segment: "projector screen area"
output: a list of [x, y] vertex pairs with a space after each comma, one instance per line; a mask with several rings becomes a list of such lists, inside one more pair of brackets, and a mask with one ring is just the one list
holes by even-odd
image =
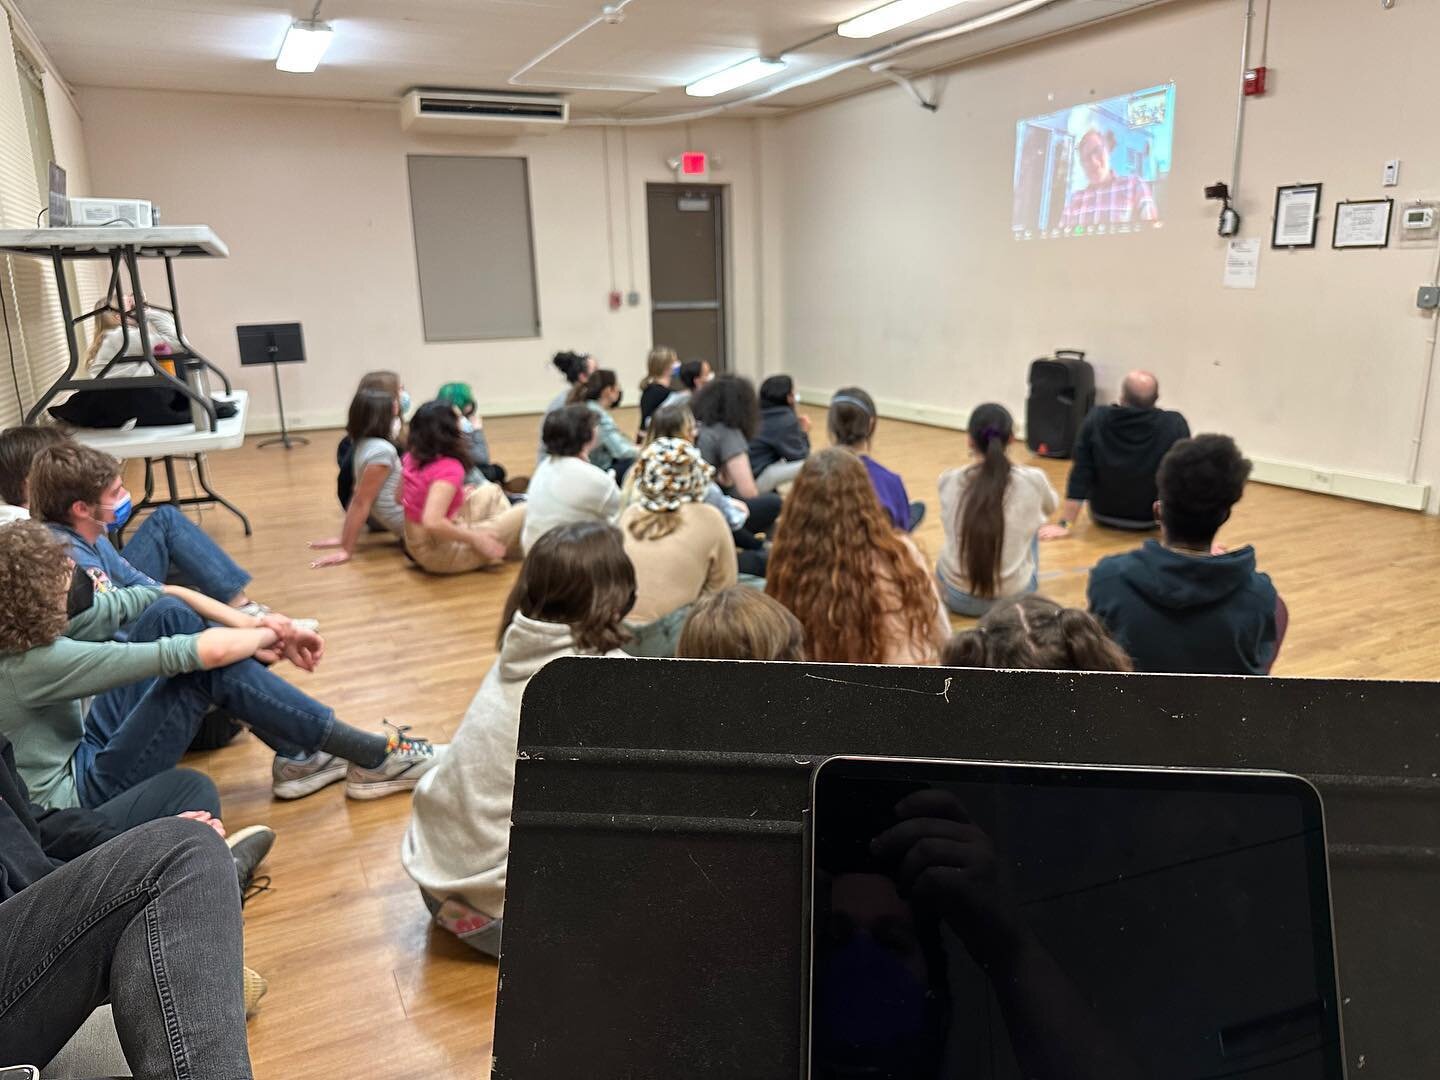
[[1172, 159], [1175, 88], [1173, 82], [1023, 120], [1017, 124], [1012, 229], [1017, 240], [1137, 233], [1163, 224], [1163, 193]]

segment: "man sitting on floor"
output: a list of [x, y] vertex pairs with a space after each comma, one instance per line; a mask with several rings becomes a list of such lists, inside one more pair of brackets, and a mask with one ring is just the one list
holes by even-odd
[[1152, 508], [1156, 498], [1156, 471], [1162, 458], [1177, 441], [1191, 434], [1182, 414], [1157, 408], [1158, 380], [1149, 372], [1133, 371], [1123, 381], [1120, 404], [1097, 407], [1086, 419], [1078, 435], [1059, 524], [1046, 526], [1039, 531], [1040, 540], [1054, 540], [1068, 535], [1069, 525], [1077, 522], [1085, 502], [1089, 502], [1091, 515], [1097, 524], [1113, 528], [1143, 531], [1155, 527]]
[[1160, 464], [1158, 475], [1159, 500], [1153, 508], [1161, 528], [1161, 540], [1147, 540], [1141, 549], [1103, 559], [1090, 573], [1088, 592], [1089, 607], [1133, 660], [1137, 671], [1206, 674], [1264, 675], [1271, 669], [1284, 631], [1279, 622], [1283, 608], [1269, 577], [1257, 571], [1253, 546], [1229, 552], [1215, 546], [1214, 537], [1241, 497], [1252, 466], [1228, 435], [1202, 435], [1176, 443]]
[[[245, 591], [252, 577], [203, 531], [172, 505], [159, 505], [131, 534], [123, 559], [105, 534], [107, 529], [61, 515], [46, 520], [67, 530], [74, 559], [98, 577], [106, 577], [117, 586], [150, 585], [176, 579], [219, 601], [253, 616], [265, 614], [269, 609], [249, 598]], [[20, 425], [0, 432], [0, 495], [7, 504], [0, 508], [0, 524], [29, 517], [29, 478], [35, 459], [43, 452], [59, 453], [72, 462], [101, 460], [114, 460], [71, 441], [56, 429]], [[105, 493], [115, 529], [125, 524], [130, 514], [131, 498], [117, 477], [112, 490]], [[300, 622], [308, 629], [318, 628], [312, 619]]]

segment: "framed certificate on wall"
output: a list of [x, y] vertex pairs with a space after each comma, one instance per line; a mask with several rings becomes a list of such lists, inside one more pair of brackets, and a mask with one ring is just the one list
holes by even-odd
[[1384, 248], [1388, 246], [1394, 199], [1388, 198], [1381, 199], [1339, 202], [1336, 207], [1332, 243], [1332, 247], [1337, 249], [1356, 248]]
[[1313, 248], [1316, 244], [1316, 232], [1321, 202], [1322, 184], [1314, 183], [1277, 188], [1272, 240], [1272, 248]]

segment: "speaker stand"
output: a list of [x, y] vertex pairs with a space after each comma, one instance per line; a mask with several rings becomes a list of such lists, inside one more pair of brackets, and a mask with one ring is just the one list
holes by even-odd
[[279, 376], [279, 364], [272, 361], [272, 370], [274, 378], [281, 431], [279, 436], [263, 440], [256, 445], [261, 449], [280, 444], [288, 451], [295, 445], [309, 445], [309, 440], [302, 436], [293, 436], [288, 431], [286, 422], [282, 391]]

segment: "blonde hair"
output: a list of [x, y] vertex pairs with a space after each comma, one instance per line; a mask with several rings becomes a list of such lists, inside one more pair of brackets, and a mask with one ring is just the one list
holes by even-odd
[[649, 352], [647, 360], [647, 374], [642, 380], [639, 387], [642, 391], [652, 384], [669, 375], [678, 360], [678, 356], [675, 350], [667, 346], [656, 346]]
[[92, 314], [98, 314], [85, 359], [87, 368], [94, 363], [104, 340], [110, 330], [121, 327], [121, 316], [109, 304], [108, 299], [93, 309]]
[[681, 632], [675, 655], [679, 658], [768, 661], [799, 661], [804, 659], [804, 629], [797, 617], [781, 604], [758, 589], [743, 585], [737, 585], [702, 597], [694, 604]]

